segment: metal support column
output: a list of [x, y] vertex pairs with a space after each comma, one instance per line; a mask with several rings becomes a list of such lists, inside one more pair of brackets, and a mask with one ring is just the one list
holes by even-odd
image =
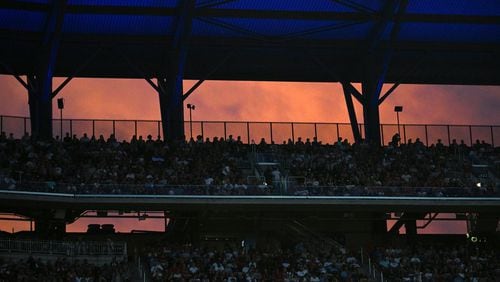
[[[38, 215], [34, 217], [34, 229], [38, 237], [45, 239], [61, 239], [65, 235], [66, 229], [66, 224], [65, 220], [66, 216], [66, 210], [59, 210], [54, 212], [42, 212]], [[55, 213], [64, 215], [62, 218], [58, 218]]]
[[45, 29], [39, 55], [34, 67], [34, 72], [28, 75], [28, 99], [30, 114], [31, 127], [32, 135], [37, 138], [46, 139], [52, 138], [52, 82], [61, 34], [62, 26], [64, 19], [64, 12], [66, 5], [66, 0], [55, 0], [49, 13], [45, 25]]
[[181, 140], [184, 136], [184, 116], [182, 98], [182, 79], [176, 79], [176, 81], [169, 81], [166, 79], [158, 79], [160, 108], [163, 134], [165, 140]]
[[349, 88], [346, 83], [342, 83], [343, 90], [349, 115], [350, 122], [354, 138], [356, 143], [359, 143], [361, 140], [360, 130], [359, 129], [356, 115], [355, 110], [352, 99], [351, 92]]
[[172, 41], [172, 48], [168, 55], [168, 60], [166, 63], [167, 69], [165, 77], [158, 78], [158, 88], [163, 134], [165, 140], [181, 140], [185, 138], [184, 133], [183, 87], [183, 79], [187, 54], [188, 42], [189, 36], [191, 32], [192, 18], [195, 4], [194, 0], [180, 1], [179, 13], [177, 18], [176, 29]]
[[363, 104], [363, 113], [365, 128], [365, 137], [368, 142], [375, 145], [380, 145], [381, 141], [380, 129], [379, 100], [381, 85], [379, 85], [383, 83], [383, 79], [381, 76], [378, 80], [369, 79], [365, 80], [362, 84], [362, 90], [364, 99]]
[[48, 139], [52, 138], [52, 100], [51, 96], [52, 90], [52, 78], [41, 81], [40, 76], [34, 75], [28, 75], [28, 83], [29, 87], [28, 92], [28, 98], [31, 127], [31, 133], [35, 138]]
[[[400, 17], [405, 11], [407, 4], [407, 0], [400, 0], [398, 1], [387, 1], [383, 9], [380, 21], [375, 24], [368, 37], [367, 44], [368, 46], [364, 77], [362, 82], [363, 102], [363, 112], [365, 128], [365, 137], [368, 142], [374, 145], [380, 145], [381, 143], [379, 106], [386, 97], [396, 88], [398, 84], [393, 85], [390, 91], [380, 99], [381, 92], [392, 56], [392, 52], [400, 29]], [[383, 35], [387, 28], [391, 28], [390, 33], [389, 43], [386, 48], [381, 44], [383, 40]], [[392, 27], [390, 25], [390, 21], [394, 21]]]

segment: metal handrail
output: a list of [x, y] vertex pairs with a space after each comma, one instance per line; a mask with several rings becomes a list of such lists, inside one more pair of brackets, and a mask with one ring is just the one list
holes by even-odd
[[[227, 120], [223, 121], [219, 120], [193, 120], [192, 123], [198, 123], [202, 122], [207, 123], [228, 123], [243, 124], [247, 123], [269, 124], [269, 123], [276, 124], [291, 124], [300, 125], [306, 124], [337, 125], [335, 124], [343, 125], [347, 125], [351, 126], [349, 122], [312, 122], [278, 121], [245, 121]], [[141, 119], [110, 119], [88, 118], [63, 118], [62, 121], [106, 121], [110, 122], [114, 121], [119, 122], [135, 122], [133, 121], [142, 122], [161, 122], [161, 120]], [[443, 123], [436, 124], [414, 123], [406, 123], [403, 125], [414, 126], [457, 126], [466, 126], [489, 127], [491, 126], [496, 127], [500, 127], [500, 125], [490, 124], [441, 124]], [[0, 117], [7, 118], [25, 119], [29, 120], [31, 118], [26, 116], [4, 115], [0, 115]], [[397, 123], [385, 123], [381, 125], [393, 126], [397, 126]], [[60, 119], [55, 119], [54, 117], [53, 121], [60, 121]], [[364, 125], [364, 123], [359, 123], [360, 125]], [[185, 121], [185, 123], [189, 123], [189, 121]], [[399, 126], [403, 126], [402, 122]]]
[[471, 187], [414, 187], [392, 186], [356, 186], [352, 185], [332, 186], [320, 186], [300, 185], [274, 191], [272, 185], [260, 184], [262, 185], [245, 185], [236, 191], [234, 187], [233, 188], [223, 185], [170, 185], [143, 183], [145, 184], [98, 184], [66, 183], [44, 182], [23, 182], [16, 185], [15, 189], [9, 189], [9, 187], [0, 184], [0, 190], [21, 192], [22, 191], [51, 193], [52, 194], [73, 194], [77, 195], [84, 194], [116, 195], [125, 194], [166, 195], [192, 195], [245, 196], [278, 194], [282, 196], [361, 196], [380, 197], [413, 196], [424, 198], [441, 197], [471, 197], [500, 196], [500, 189], [496, 187], [485, 188]]
[[[280, 142], [289, 139], [296, 141], [298, 137], [309, 138], [316, 138], [324, 143], [329, 142], [334, 142], [340, 137], [352, 139], [352, 132], [348, 131], [347, 135], [342, 136], [345, 132], [341, 133], [339, 127], [346, 129], [350, 128], [350, 123], [306, 122], [290, 122], [276, 121], [270, 122], [254, 121], [185, 121], [185, 126], [195, 125], [194, 136], [199, 135], [203, 137], [220, 137], [227, 139], [229, 135], [242, 136], [242, 141], [248, 144], [253, 140], [257, 141], [264, 137], [268, 142], [275, 141]], [[471, 124], [467, 125], [453, 124], [434, 124], [408, 123], [399, 125], [401, 129], [401, 140], [404, 144], [411, 138], [416, 138], [411, 134], [410, 130], [420, 130], [420, 138], [428, 145], [438, 139], [442, 139], [444, 143], [450, 144], [453, 139], [463, 140], [471, 146], [475, 140], [486, 140], [494, 146], [496, 139], [500, 138], [500, 125]], [[109, 135], [127, 131], [126, 139], [141, 132], [145, 132], [144, 136], [149, 134], [156, 137], [161, 135], [161, 120], [127, 119], [67, 119], [53, 119], [54, 127], [54, 134], [58, 135], [61, 127], [72, 136], [75, 131], [81, 134], [86, 130], [77, 130], [78, 123], [88, 123], [86, 129], [89, 136]], [[0, 131], [15, 132], [18, 136], [29, 132], [29, 117], [6, 115], [0, 115]], [[387, 144], [392, 136], [398, 131], [392, 127], [398, 127], [396, 123], [381, 124], [380, 129], [383, 143]], [[23, 126], [9, 126], [9, 120], [23, 120]], [[99, 123], [107, 123], [112, 127], [107, 130], [98, 130]], [[128, 130], [117, 128], [120, 123], [128, 123]], [[140, 129], [145, 124], [154, 125], [154, 129], [150, 128], [145, 131]], [[232, 125], [241, 127], [239, 131], [234, 129], [230, 130]], [[308, 126], [307, 131], [303, 129], [301, 134], [300, 126]], [[442, 129], [443, 132], [431, 132], [435, 129]], [[333, 128], [327, 129], [321, 127], [330, 126]], [[365, 124], [359, 124], [361, 130]], [[259, 127], [254, 129], [252, 124]], [[456, 130], [464, 132], [452, 132]], [[218, 128], [213, 128], [214, 124]], [[283, 139], [277, 138], [279, 135]]]
[[71, 256], [84, 255], [102, 255], [125, 256], [127, 255], [127, 251], [126, 242], [108, 242], [86, 241], [44, 241], [42, 240], [0, 239], [0, 251], [10, 253], [40, 254], [63, 255]]

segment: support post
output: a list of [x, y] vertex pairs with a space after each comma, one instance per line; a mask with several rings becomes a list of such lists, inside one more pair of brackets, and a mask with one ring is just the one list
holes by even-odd
[[168, 230], [168, 222], [167, 211], [164, 211], [164, 232], [166, 233]]
[[32, 136], [35, 138], [46, 139], [50, 139], [52, 136], [52, 100], [51, 96], [52, 92], [52, 78], [48, 78], [43, 81], [38, 75], [28, 75], [28, 98]]
[[[362, 83], [363, 101], [363, 112], [365, 127], [365, 137], [370, 144], [380, 146], [381, 142], [379, 104], [400, 84], [395, 84], [388, 93], [380, 99], [381, 92], [392, 56], [392, 52], [401, 26], [399, 17], [404, 13], [407, 5], [407, 0], [401, 0], [397, 1], [387, 1], [383, 9], [381, 18], [371, 31], [368, 38], [368, 52], [365, 69], [366, 69]], [[388, 47], [382, 49], [383, 34], [391, 20], [395, 20], [391, 29], [389, 43]]]
[[250, 138], [250, 129], [249, 122], [246, 123], [247, 133], [247, 142], [250, 146], [251, 143]]
[[160, 123], [162, 122], [158, 121], [157, 124], [157, 137], [160, 138], [161, 134], [161, 129], [160, 131], [161, 128]]
[[177, 18], [176, 29], [172, 41], [172, 49], [168, 56], [166, 77], [158, 77], [158, 87], [162, 125], [164, 140], [180, 140], [185, 139], [184, 130], [183, 88], [183, 79], [187, 54], [188, 41], [191, 31], [193, 13], [196, 0], [188, 0], [186, 1], [180, 1], [179, 13]]
[[[424, 125], [425, 134], [426, 146], [429, 146], [428, 134], [428, 130], [427, 125]], [[471, 144], [472, 146], [472, 142], [471, 140]]]
[[397, 118], [397, 125], [398, 129], [397, 127], [398, 133], [398, 135], [401, 136], [400, 129], [399, 113], [400, 112], [396, 112]]
[[63, 109], [60, 109], [60, 136], [62, 142], [63, 134]]
[[378, 56], [373, 55], [368, 61], [367, 66], [367, 70], [365, 74], [365, 77], [362, 83], [363, 101], [363, 113], [365, 128], [365, 137], [367, 141], [373, 145], [379, 146], [381, 144], [380, 125], [379, 102], [379, 98], [385, 78], [390, 57], [383, 55], [380, 62]]
[[447, 130], [448, 144], [450, 147], [451, 143], [450, 128], [450, 125], [447, 125]]
[[273, 129], [272, 122], [269, 123], [270, 129], [270, 136], [271, 142], [272, 144], [274, 140], [273, 139]]
[[52, 139], [52, 80], [61, 36], [61, 32], [64, 19], [64, 12], [67, 0], [55, 0], [52, 5], [51, 10], [48, 14], [41, 46], [40, 53], [32, 74], [28, 74], [28, 99], [32, 134], [35, 138], [48, 139]]
[[347, 84], [346, 83], [342, 83], [343, 92], [345, 98], [350, 120], [351, 127], [356, 144], [357, 143], [361, 142], [361, 137], [359, 129], [356, 115], [352, 99], [351, 92]]
[[[474, 143], [473, 142], [472, 126], [473, 125], [469, 125], [469, 132], [470, 146], [472, 147]], [[426, 137], [427, 135], [427, 130], [426, 132]]]
[[223, 123], [224, 127], [224, 139], [227, 140], [227, 127], [226, 122]]
[[406, 128], [404, 123], [403, 125], [403, 137], [405, 145], [407, 143], [406, 132]]
[[380, 126], [381, 138], [381, 144], [384, 145], [384, 139], [385, 141], [384, 136], [384, 131], [382, 123]]
[[494, 137], [493, 126], [490, 126], [491, 142], [492, 148], [495, 148], [494, 139]]
[[175, 79], [158, 79], [159, 93], [160, 108], [164, 140], [179, 140], [184, 138], [184, 117], [182, 97], [182, 78], [179, 79], [177, 75]]

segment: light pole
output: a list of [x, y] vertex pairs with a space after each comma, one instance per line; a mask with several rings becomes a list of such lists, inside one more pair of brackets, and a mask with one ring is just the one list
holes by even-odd
[[396, 106], [395, 105], [394, 110], [396, 113], [397, 119], [398, 135], [401, 136], [400, 132], [400, 128], [399, 113], [403, 111], [403, 106]]
[[195, 105], [193, 104], [187, 104], [187, 108], [189, 109], [190, 129], [190, 138], [193, 138], [192, 120], [192, 111], [195, 110]]
[[58, 98], [60, 99], [57, 99], [58, 108], [60, 111], [60, 141], [64, 140], [63, 139], [63, 115], [64, 103], [64, 99], [62, 98]]

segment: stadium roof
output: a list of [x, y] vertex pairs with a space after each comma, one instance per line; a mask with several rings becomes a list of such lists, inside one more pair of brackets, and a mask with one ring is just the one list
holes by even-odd
[[[406, 5], [401, 14], [388, 13], [386, 7], [389, 2], [380, 0], [270, 0], [266, 1], [246, 0], [197, 0], [192, 14], [191, 31], [188, 40], [185, 79], [258, 80], [285, 81], [338, 81], [336, 74], [349, 81], [362, 81], [368, 52], [390, 49], [392, 54], [386, 81], [404, 83], [475, 84], [500, 85], [500, 1], [484, 0], [435, 0], [401, 1]], [[108, 77], [139, 78], [165, 75], [181, 12], [179, 0], [67, 0], [55, 72], [55, 76]], [[51, 9], [50, 0], [1, 0], [0, 5], [0, 64], [0, 73], [28, 74], [32, 71]], [[391, 32], [397, 25], [398, 35], [391, 41]]]

